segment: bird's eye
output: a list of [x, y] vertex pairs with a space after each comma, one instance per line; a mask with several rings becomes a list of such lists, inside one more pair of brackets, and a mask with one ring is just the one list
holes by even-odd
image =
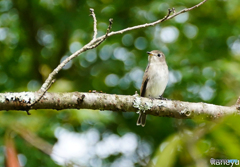
[[161, 57], [161, 54], [156, 55], [159, 57]]

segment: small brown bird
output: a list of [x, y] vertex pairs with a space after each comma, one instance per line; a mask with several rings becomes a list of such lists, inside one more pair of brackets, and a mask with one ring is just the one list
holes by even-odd
[[[146, 69], [144, 74], [140, 92], [140, 96], [143, 97], [156, 98], [163, 99], [162, 95], [167, 85], [168, 81], [168, 73], [169, 73], [167, 64], [166, 63], [165, 56], [162, 52], [157, 50], [154, 50], [146, 53], [150, 56], [148, 56], [148, 65]], [[145, 111], [139, 111], [139, 116], [137, 121], [137, 125], [142, 125], [140, 126], [144, 127], [146, 123], [146, 115]]]

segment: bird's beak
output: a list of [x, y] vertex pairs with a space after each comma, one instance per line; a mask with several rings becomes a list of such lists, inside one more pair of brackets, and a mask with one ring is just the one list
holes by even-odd
[[147, 54], [150, 56], [154, 55], [152, 53], [148, 51]]

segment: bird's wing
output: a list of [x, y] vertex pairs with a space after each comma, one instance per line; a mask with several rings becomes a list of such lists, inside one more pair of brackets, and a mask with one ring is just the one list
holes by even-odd
[[146, 90], [147, 84], [149, 79], [147, 78], [144, 80], [143, 81], [142, 86], [140, 91], [140, 95], [141, 97], [145, 97]]
[[147, 67], [144, 74], [142, 84], [140, 91], [140, 95], [141, 97], [145, 97], [146, 89], [148, 81], [149, 81], [149, 76], [148, 78], [147, 72], [149, 68], [149, 66], [147, 66]]

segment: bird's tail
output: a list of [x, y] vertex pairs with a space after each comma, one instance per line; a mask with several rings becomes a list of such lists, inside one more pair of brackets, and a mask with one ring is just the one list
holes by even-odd
[[139, 111], [139, 116], [137, 120], [137, 124], [136, 122], [137, 126], [142, 125], [140, 126], [144, 127], [146, 123], [146, 113], [142, 111]]

